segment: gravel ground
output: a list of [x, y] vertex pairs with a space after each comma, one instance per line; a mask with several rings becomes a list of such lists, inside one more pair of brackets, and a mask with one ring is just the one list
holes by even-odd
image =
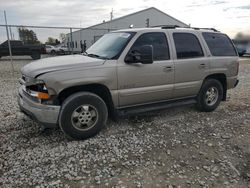
[[198, 112], [194, 107], [185, 107], [160, 111], [126, 119], [120, 119], [117, 123], [110, 121], [103, 131], [95, 137], [84, 141], [69, 141], [60, 130], [43, 130], [38, 124], [33, 122], [19, 111], [16, 100], [18, 84], [17, 80], [20, 76], [18, 69], [32, 60], [28, 59], [14, 59], [16, 73], [12, 77], [10, 63], [5, 59], [0, 59], [0, 115], [1, 119], [0, 128], [0, 187], [118, 187], [166, 187], [170, 188], [189, 187], [230, 187], [234, 188], [243, 187], [250, 187], [250, 64], [250, 60], [241, 61], [239, 78], [240, 82], [236, 89], [230, 90], [227, 102], [223, 102], [216, 111], [209, 113]]

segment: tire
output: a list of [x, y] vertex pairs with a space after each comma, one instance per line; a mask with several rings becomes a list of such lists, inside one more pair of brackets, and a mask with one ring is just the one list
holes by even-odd
[[98, 133], [106, 124], [108, 116], [108, 112], [107, 107], [104, 101], [98, 96], [92, 93], [88, 92], [79, 92], [70, 96], [63, 102], [59, 117], [59, 125], [61, 129], [68, 137], [79, 140], [80, 139], [86, 139], [92, 137]]
[[31, 58], [34, 60], [36, 60], [41, 58], [41, 54], [39, 52], [35, 51], [33, 53], [32, 51]]
[[60, 50], [60, 53], [64, 55], [65, 55], [65, 51], [64, 50]]
[[55, 54], [56, 56], [56, 51], [54, 50], [53, 50], [49, 53], [54, 56]]
[[197, 106], [198, 110], [205, 112], [209, 112], [213, 111], [217, 108], [221, 101], [223, 97], [223, 88], [222, 83], [215, 79], [208, 79], [206, 80], [205, 80], [197, 97]]

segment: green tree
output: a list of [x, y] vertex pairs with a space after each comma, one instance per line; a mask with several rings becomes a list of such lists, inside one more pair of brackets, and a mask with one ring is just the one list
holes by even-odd
[[50, 45], [55, 45], [60, 44], [60, 41], [59, 40], [52, 37], [48, 37], [47, 41], [44, 43]]
[[24, 27], [20, 27], [22, 28], [18, 28], [18, 31], [20, 40], [21, 40], [26, 44], [40, 44], [40, 42], [37, 37], [36, 33], [32, 30], [30, 30]]

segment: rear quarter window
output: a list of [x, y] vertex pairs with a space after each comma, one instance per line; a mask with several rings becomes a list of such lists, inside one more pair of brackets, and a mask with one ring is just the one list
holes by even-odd
[[207, 32], [203, 33], [202, 34], [208, 46], [210, 51], [213, 56], [237, 56], [237, 54], [232, 42], [228, 37], [227, 35], [219, 33], [205, 33]]

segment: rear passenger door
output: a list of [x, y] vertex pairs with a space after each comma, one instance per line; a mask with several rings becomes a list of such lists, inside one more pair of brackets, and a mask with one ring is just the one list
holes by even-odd
[[175, 75], [174, 94], [174, 98], [181, 98], [190, 96], [196, 96], [199, 91], [202, 84], [204, 78], [209, 72], [209, 62], [206, 56], [205, 49], [202, 45], [201, 40], [200, 41], [201, 36], [195, 34], [190, 32], [172, 31], [174, 32], [170, 32], [171, 37], [173, 46], [174, 55]]

